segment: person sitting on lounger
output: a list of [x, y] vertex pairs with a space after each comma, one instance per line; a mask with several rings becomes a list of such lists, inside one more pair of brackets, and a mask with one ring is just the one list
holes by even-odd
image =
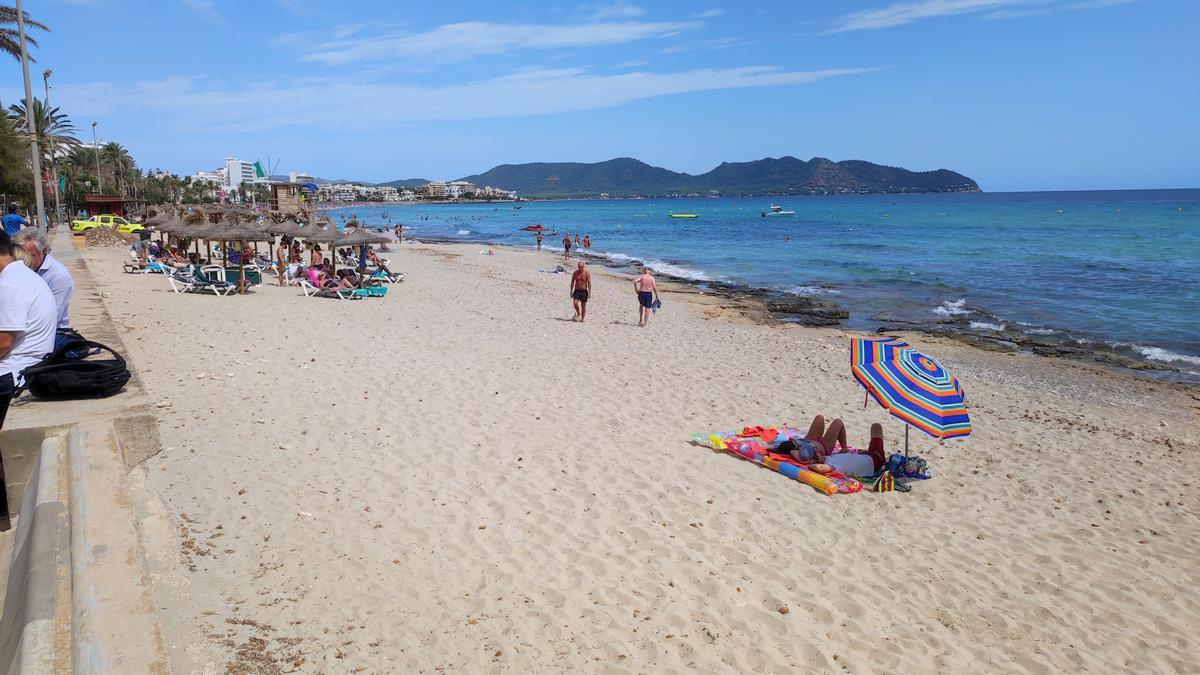
[[880, 469], [886, 462], [882, 426], [876, 423], [871, 426], [869, 443], [867, 451], [857, 452], [850, 449], [847, 440], [845, 425], [841, 419], [835, 419], [826, 426], [823, 416], [817, 415], [812, 422], [806, 435], [802, 438], [794, 438], [780, 446], [781, 450], [785, 450], [798, 462], [806, 464], [817, 463], [827, 464], [848, 475], [871, 475]]
[[382, 271], [390, 277], [392, 274], [389, 269], [383, 261], [377, 254], [373, 248], [368, 248], [368, 261], [378, 269]]
[[357, 280], [353, 272], [347, 269], [337, 271], [337, 282], [335, 288], [338, 290], [353, 290], [358, 288]]

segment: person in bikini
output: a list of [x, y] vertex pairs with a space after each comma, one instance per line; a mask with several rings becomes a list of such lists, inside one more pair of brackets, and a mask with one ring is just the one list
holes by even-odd
[[570, 293], [573, 300], [573, 305], [575, 312], [574, 320], [582, 322], [586, 320], [586, 310], [591, 288], [590, 281], [590, 274], [586, 269], [584, 262], [579, 262], [576, 270], [572, 275], [570, 285]]

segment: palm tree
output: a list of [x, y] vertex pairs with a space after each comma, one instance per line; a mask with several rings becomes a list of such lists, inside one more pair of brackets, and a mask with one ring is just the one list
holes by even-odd
[[[19, 60], [21, 54], [18, 29], [7, 27], [11, 25], [16, 26], [18, 15], [15, 7], [0, 6], [0, 50], [9, 54]], [[27, 28], [34, 28], [49, 31], [49, 27], [30, 18], [28, 12], [24, 13], [24, 21]], [[26, 30], [26, 42], [30, 45], [36, 47], [38, 43]], [[30, 56], [30, 61], [36, 60]]]
[[[44, 101], [34, 97], [32, 111], [37, 131], [37, 138], [44, 162], [50, 161], [50, 150], [52, 141], [56, 153], [60, 154], [81, 143], [75, 136], [77, 129], [66, 114], [61, 112], [59, 107], [46, 108]], [[27, 133], [26, 103], [23, 98], [20, 103], [10, 105], [8, 112], [8, 116], [18, 132]]]
[[22, 142], [22, 138], [18, 133], [9, 119], [0, 117], [0, 191], [8, 195], [24, 197], [32, 195], [33, 187], [28, 166], [29, 155], [27, 144]]
[[65, 180], [65, 196], [72, 205], [77, 205], [90, 190], [99, 183], [94, 172], [96, 164], [96, 150], [90, 147], [82, 146], [76, 146], [66, 155], [58, 158], [59, 175]]
[[127, 149], [118, 142], [109, 142], [100, 149], [100, 157], [103, 168], [107, 169], [116, 187], [117, 194], [123, 194], [129, 182], [130, 173], [136, 169], [136, 164]]

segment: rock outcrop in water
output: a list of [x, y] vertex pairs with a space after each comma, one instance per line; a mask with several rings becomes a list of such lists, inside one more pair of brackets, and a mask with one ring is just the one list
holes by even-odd
[[805, 161], [789, 156], [744, 162], [726, 162], [702, 175], [690, 175], [652, 166], [633, 158], [621, 158], [595, 163], [537, 163], [500, 165], [484, 173], [463, 178], [477, 185], [492, 185], [533, 197], [596, 197], [606, 194], [614, 197], [708, 195], [744, 196], [956, 192], [977, 192], [980, 188], [975, 181], [961, 174], [944, 169], [920, 172], [858, 160], [834, 161], [818, 157]]

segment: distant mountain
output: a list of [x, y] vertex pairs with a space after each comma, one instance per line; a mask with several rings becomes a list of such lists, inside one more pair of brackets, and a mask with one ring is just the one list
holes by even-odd
[[693, 175], [652, 166], [633, 158], [621, 158], [595, 163], [537, 163], [500, 165], [484, 173], [463, 178], [477, 185], [488, 185], [516, 191], [523, 196], [566, 197], [596, 196], [604, 192], [613, 196], [659, 196], [676, 194], [779, 195], [858, 193], [979, 192], [977, 182], [963, 175], [946, 169], [918, 172], [856, 160], [836, 162], [818, 157], [806, 161], [786, 156], [746, 162], [726, 162], [705, 174]]
[[407, 188], [416, 187], [430, 182], [426, 179], [410, 178], [412, 179], [401, 179], [375, 184], [380, 187], [389, 186], [399, 188]]

